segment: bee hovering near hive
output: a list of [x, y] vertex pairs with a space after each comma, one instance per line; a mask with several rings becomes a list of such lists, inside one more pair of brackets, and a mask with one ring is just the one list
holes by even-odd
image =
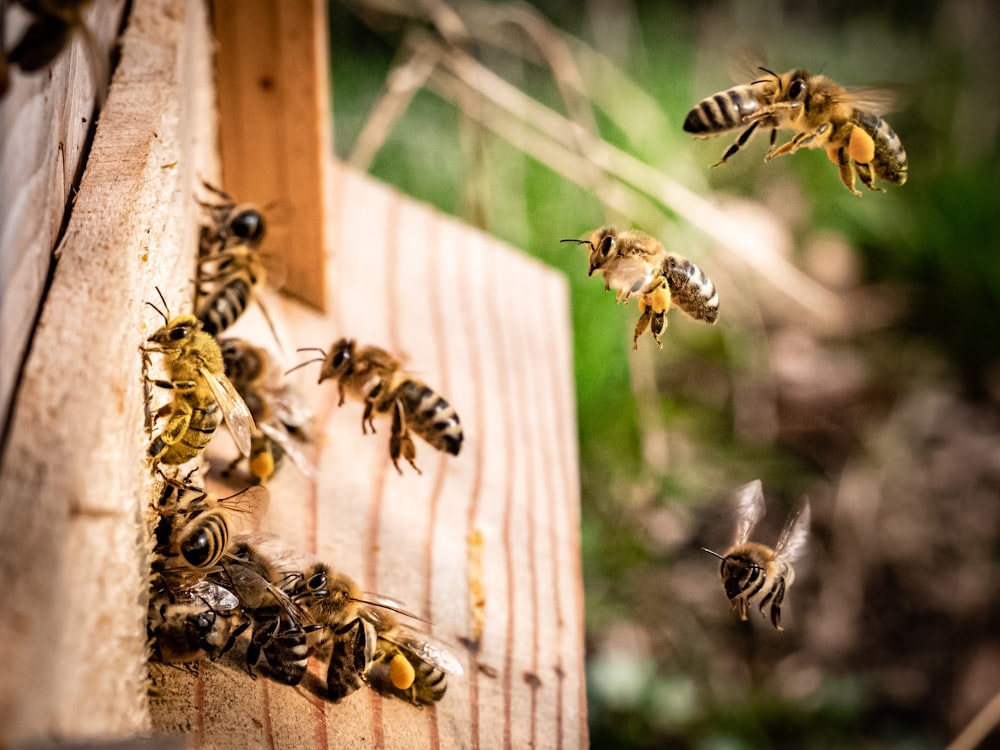
[[662, 348], [661, 335], [667, 324], [666, 314], [672, 303], [694, 319], [713, 324], [718, 320], [719, 300], [715, 286], [705, 273], [692, 262], [676, 254], [667, 252], [662, 244], [652, 236], [637, 230], [619, 230], [612, 226], [605, 226], [593, 231], [588, 240], [565, 239], [560, 241], [590, 246], [588, 276], [598, 272], [604, 276], [605, 290], [616, 289], [616, 302], [625, 303], [634, 295], [638, 295], [640, 317], [634, 329], [633, 348], [637, 348], [638, 337], [649, 327], [658, 347]]
[[357, 347], [354, 340], [344, 338], [336, 342], [327, 354], [321, 349], [302, 349], [298, 351], [317, 351], [323, 356], [301, 363], [292, 370], [314, 362], [322, 362], [319, 384], [328, 379], [336, 379], [339, 393], [339, 405], [344, 405], [346, 393], [365, 404], [362, 420], [363, 433], [367, 435], [368, 427], [375, 433], [374, 414], [387, 415], [391, 417], [390, 456], [398, 472], [402, 473], [398, 460], [404, 457], [417, 472], [421, 473], [415, 463], [416, 447], [410, 435], [411, 430], [436, 449], [457, 456], [460, 451], [464, 436], [458, 414], [448, 401], [423, 382], [408, 375], [403, 371], [401, 362], [385, 350], [375, 346]]
[[153, 380], [153, 385], [173, 391], [172, 401], [157, 412], [155, 417], [168, 416], [168, 420], [161, 432], [154, 437], [148, 453], [162, 464], [181, 464], [197, 457], [209, 442], [219, 423], [223, 418], [242, 455], [250, 455], [251, 436], [255, 430], [252, 416], [246, 404], [225, 375], [221, 351], [215, 339], [203, 330], [201, 322], [192, 315], [181, 315], [171, 318], [161, 293], [164, 310], [147, 303], [163, 317], [164, 325], [147, 339], [152, 345], [144, 348], [144, 355], [160, 353], [169, 376], [169, 380]]
[[733, 609], [738, 609], [740, 620], [748, 619], [748, 607], [754, 597], [760, 595], [759, 610], [763, 616], [765, 608], [770, 603], [770, 618], [773, 625], [779, 632], [783, 630], [780, 624], [781, 607], [788, 589], [794, 581], [794, 571], [792, 563], [801, 557], [807, 544], [810, 520], [810, 508], [808, 501], [788, 519], [781, 533], [776, 547], [772, 548], [761, 543], [749, 541], [752, 531], [765, 514], [765, 503], [760, 479], [736, 489], [736, 511], [737, 527], [733, 545], [724, 555], [702, 548], [720, 559], [720, 576], [724, 589]]
[[[227, 338], [219, 341], [227, 376], [247, 404], [254, 419], [256, 429], [251, 439], [251, 448], [248, 460], [250, 474], [255, 482], [263, 483], [271, 478], [286, 454], [306, 477], [315, 480], [318, 474], [299, 446], [312, 441], [313, 413], [301, 395], [287, 382], [282, 382], [272, 357], [266, 350], [243, 339]], [[226, 471], [231, 473], [244, 458], [238, 457]]]
[[[766, 76], [749, 84], [735, 87], [706, 98], [689, 112], [684, 123], [684, 130], [700, 137], [706, 137], [740, 127], [747, 126], [715, 166], [724, 162], [742, 148], [758, 127], [771, 128], [770, 147], [765, 157], [766, 161], [802, 148], [824, 148], [830, 160], [837, 166], [840, 179], [853, 195], [862, 195], [855, 187], [856, 176], [871, 190], [882, 192], [875, 184], [875, 177], [900, 186], [906, 183], [907, 175], [907, 157], [901, 141], [889, 124], [876, 113], [889, 107], [893, 97], [883, 89], [844, 88], [827, 77], [799, 69], [780, 74], [761, 68]], [[793, 130], [792, 139], [780, 146], [775, 146], [778, 129]]]

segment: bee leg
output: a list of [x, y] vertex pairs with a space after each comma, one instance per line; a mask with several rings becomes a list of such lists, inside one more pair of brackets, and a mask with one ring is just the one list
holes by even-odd
[[[714, 168], [724, 163], [734, 155], [745, 145], [757, 128], [759, 121], [754, 121], [741, 133], [737, 139], [727, 150], [719, 161], [710, 166]], [[776, 132], [772, 130], [772, 135]]]
[[401, 400], [394, 401], [392, 425], [390, 440], [390, 455], [397, 471], [402, 474], [398, 461], [400, 456], [406, 459], [418, 474], [422, 473], [416, 465], [414, 460], [416, 453], [415, 445], [409, 435], [409, 431], [406, 423], [404, 410]]
[[841, 147], [836, 149], [835, 154], [835, 162], [837, 165], [840, 178], [842, 182], [853, 195], [860, 197], [863, 194], [855, 188], [855, 169], [850, 157], [846, 148]]
[[164, 429], [153, 440], [149, 449], [149, 454], [154, 457], [160, 456], [170, 446], [177, 442], [187, 430], [192, 416], [192, 410], [188, 407], [173, 410], [171, 417]]
[[641, 313], [634, 330], [633, 343], [633, 349], [637, 351], [637, 339], [643, 334], [650, 323], [653, 313], [652, 308], [646, 304], [643, 298], [640, 298], [639, 305]]
[[660, 337], [667, 324], [666, 315], [665, 311], [654, 312], [652, 319], [651, 332], [659, 348], [662, 349], [662, 345]]
[[373, 434], [377, 433], [376, 432], [373, 420], [373, 415], [375, 403], [370, 399], [365, 401], [365, 406], [362, 418], [362, 424], [363, 434], [368, 434], [366, 429], [370, 426]]
[[767, 601], [773, 596], [773, 601], [770, 612], [770, 618], [773, 625], [778, 632], [783, 632], [783, 628], [780, 625], [781, 605], [782, 606], [786, 588], [786, 582], [784, 577], [780, 577], [776, 586], [761, 603], [761, 612], [763, 615], [763, 609]]
[[858, 176], [866, 187], [875, 192], [884, 192], [884, 189], [875, 186], [874, 176], [871, 170], [870, 164], [855, 163], [855, 170]]

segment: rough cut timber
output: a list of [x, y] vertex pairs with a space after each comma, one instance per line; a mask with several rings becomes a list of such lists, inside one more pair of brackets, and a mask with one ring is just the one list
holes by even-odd
[[[155, 299], [156, 284], [176, 309], [190, 299], [198, 216], [193, 198], [197, 172], [213, 175], [216, 167], [207, 16], [201, 0], [134, 0], [117, 67], [52, 273], [51, 285], [34, 332], [14, 406], [0, 471], [0, 641], [0, 744], [10, 747], [30, 738], [128, 737], [148, 727], [145, 620], [148, 567], [147, 537], [142, 524], [150, 484], [140, 346], [160, 319], [144, 302]], [[53, 199], [19, 207], [9, 220], [44, 228]], [[41, 97], [60, 100], [77, 79], [53, 76]], [[13, 128], [50, 127], [23, 112]], [[4, 348], [3, 368], [18, 367]], [[74, 118], [82, 111], [75, 104], [65, 110]], [[5, 224], [4, 233], [21, 231]]]
[[[28, 74], [12, 68], [9, 91], [0, 101], [0, 362], [0, 425], [6, 422], [10, 400], [44, 292], [61, 226], [94, 128], [95, 96], [106, 89], [111, 48], [118, 33], [124, 0], [95, 0], [83, 15], [96, 52], [92, 59], [83, 33], [74, 33], [67, 46], [48, 68]], [[5, 1], [0, 3], [4, 17], [2, 47], [9, 51], [20, 38], [32, 18], [21, 6]]]
[[[575, 748], [587, 746], [575, 415], [572, 384], [567, 285], [559, 274], [490, 238], [346, 168], [337, 167], [329, 222], [335, 252], [328, 267], [330, 310], [325, 317], [286, 298], [267, 296], [269, 313], [277, 319], [287, 366], [316, 354], [295, 352], [296, 347], [327, 347], [341, 335], [380, 345], [405, 357], [409, 370], [449, 399], [459, 412], [467, 436], [458, 458], [438, 453], [418, 439], [419, 476], [407, 466], [399, 476], [388, 458], [388, 424], [377, 421], [378, 434], [361, 434], [362, 405], [350, 401], [338, 409], [335, 384], [316, 385], [318, 363], [292, 376], [315, 407], [321, 428], [319, 444], [310, 452], [321, 474], [315, 487], [289, 464], [272, 481], [271, 507], [261, 526], [292, 548], [315, 555], [355, 578], [363, 589], [401, 600], [409, 610], [433, 623], [433, 632], [463, 663], [466, 675], [450, 678], [448, 692], [434, 708], [422, 710], [364, 688], [336, 705], [316, 696], [323, 673], [314, 663], [308, 687], [286, 687], [261, 677], [252, 682], [245, 673], [242, 646], [216, 663], [203, 664], [196, 675], [165, 667], [154, 667], [153, 722], [158, 731], [193, 731], [198, 747]], [[253, 309], [232, 330], [277, 353], [277, 345]], [[218, 466], [234, 456], [216, 440]]]
[[280, 258], [285, 273], [280, 283], [286, 291], [322, 310], [325, 306], [323, 275], [326, 243], [323, 213], [329, 187], [325, 179], [324, 160], [332, 152], [326, 3], [322, 0], [214, 0], [212, 4], [217, 50], [216, 76], [223, 186], [236, 200], [269, 207], [271, 217], [261, 251]]

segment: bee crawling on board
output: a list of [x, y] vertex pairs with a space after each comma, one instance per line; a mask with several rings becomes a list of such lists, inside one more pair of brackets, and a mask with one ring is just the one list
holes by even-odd
[[[304, 399], [289, 383], [281, 381], [280, 374], [270, 353], [246, 340], [237, 338], [226, 338], [219, 340], [227, 376], [247, 404], [254, 419], [256, 429], [251, 439], [251, 450], [248, 459], [249, 473], [255, 483], [264, 483], [272, 477], [286, 455], [306, 477], [315, 481], [318, 472], [300, 447], [313, 441], [313, 412]], [[243, 459], [240, 455], [223, 474], [231, 474]]]
[[404, 458], [417, 472], [421, 473], [415, 463], [416, 447], [410, 435], [411, 430], [436, 449], [457, 456], [460, 451], [464, 436], [457, 412], [447, 400], [423, 382], [406, 374], [400, 361], [388, 352], [376, 346], [358, 347], [352, 339], [342, 338], [335, 343], [328, 352], [315, 348], [298, 350], [319, 352], [322, 356], [299, 364], [289, 372], [314, 362], [322, 362], [318, 383], [332, 378], [337, 381], [339, 405], [343, 405], [347, 394], [365, 404], [362, 419], [363, 434], [367, 434], [368, 428], [375, 432], [373, 419], [376, 414], [389, 416], [391, 420], [390, 455], [396, 469], [400, 473], [399, 459]]
[[794, 580], [793, 562], [800, 558], [807, 545], [810, 521], [810, 507], [807, 501], [788, 519], [774, 548], [749, 540], [752, 532], [766, 512], [761, 480], [755, 480], [735, 490], [737, 528], [733, 543], [725, 555], [703, 548], [707, 552], [720, 559], [720, 578], [732, 608], [738, 610], [741, 620], [748, 620], [748, 607], [754, 597], [760, 595], [759, 608], [761, 615], [770, 603], [770, 620], [777, 631], [784, 631], [780, 624], [781, 607], [787, 592]]
[[[901, 141], [889, 124], [876, 113], [891, 107], [892, 95], [883, 89], [843, 87], [825, 76], [798, 69], [779, 74], [764, 68], [759, 69], [766, 75], [758, 80], [723, 91], [706, 98], [688, 112], [683, 130], [700, 137], [708, 137], [737, 128], [746, 127], [716, 165], [723, 163], [745, 145], [758, 127], [770, 128], [770, 145], [764, 161], [805, 148], [824, 148], [831, 162], [837, 166], [840, 179], [848, 190], [857, 197], [863, 194], [855, 188], [856, 176], [870, 190], [882, 192], [875, 184], [875, 177], [897, 185], [905, 184], [908, 170], [906, 154]], [[793, 130], [792, 138], [780, 146], [776, 146], [777, 130]]]
[[149, 454], [163, 464], [182, 464], [195, 458], [204, 450], [214, 433], [220, 420], [224, 420], [242, 455], [249, 455], [255, 426], [249, 408], [225, 375], [221, 351], [215, 338], [202, 330], [202, 323], [193, 315], [170, 316], [161, 293], [164, 310], [146, 302], [164, 318], [164, 325], [147, 339], [150, 345], [143, 348], [144, 357], [151, 353], [161, 354], [169, 379], [151, 381], [154, 385], [172, 391], [173, 399], [153, 415], [157, 417], [168, 417], [166, 424], [150, 443]]
[[639, 230], [620, 230], [612, 226], [604, 226], [593, 231], [587, 240], [565, 239], [560, 241], [590, 246], [588, 276], [598, 272], [604, 276], [605, 292], [615, 288], [617, 302], [626, 304], [633, 295], [638, 295], [640, 317], [634, 329], [633, 348], [637, 348], [638, 338], [649, 328], [658, 347], [662, 348], [661, 335], [667, 324], [666, 313], [672, 304], [693, 318], [714, 325], [718, 319], [719, 301], [715, 286], [705, 273], [692, 262], [674, 253], [669, 253], [657, 239]]
[[214, 660], [226, 652], [247, 624], [236, 596], [226, 588], [206, 580], [200, 580], [192, 585], [171, 585], [162, 577], [151, 589], [149, 606], [148, 625], [152, 656], [155, 660], [170, 664], [190, 664], [206, 658]]

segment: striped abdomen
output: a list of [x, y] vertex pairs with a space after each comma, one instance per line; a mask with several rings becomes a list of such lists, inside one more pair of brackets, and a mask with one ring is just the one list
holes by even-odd
[[873, 113], [855, 110], [855, 123], [873, 138], [875, 148], [874, 157], [870, 165], [876, 177], [901, 186], [906, 182], [908, 169], [906, 152], [898, 136], [887, 122]]
[[719, 312], [719, 300], [717, 291], [713, 283], [698, 266], [686, 259], [675, 256], [669, 256], [665, 265], [664, 272], [671, 295], [672, 302], [691, 317], [713, 324], [717, 321]]
[[229, 543], [230, 532], [228, 520], [224, 512], [220, 510], [209, 510], [196, 516], [181, 529], [175, 542], [175, 546], [189, 566], [200, 568], [212, 567], [221, 559]]
[[697, 135], [709, 135], [744, 126], [745, 118], [756, 112], [760, 105], [760, 97], [751, 83], [734, 87], [706, 98], [688, 112], [683, 127], [684, 131]]
[[[220, 421], [219, 406], [210, 390], [206, 388], [204, 393], [200, 391], [175, 396], [171, 412], [171, 421], [176, 417], [190, 412], [190, 418], [187, 426], [177, 440], [169, 445], [165, 444], [162, 433], [152, 441], [149, 451], [150, 455], [156, 458], [162, 463], [170, 465], [182, 464], [196, 457], [207, 445], [217, 428]], [[169, 432], [170, 425], [169, 421], [163, 432]]]
[[199, 308], [197, 316], [201, 322], [204, 331], [213, 336], [217, 335], [231, 326], [246, 309], [250, 301], [254, 280], [250, 275], [239, 274], [233, 276], [209, 295]]
[[459, 418], [454, 408], [442, 397], [425, 384], [419, 381], [410, 379], [403, 382], [398, 388], [396, 396], [401, 402], [408, 419], [408, 426], [422, 438], [436, 449], [454, 455], [459, 454], [464, 435]]

